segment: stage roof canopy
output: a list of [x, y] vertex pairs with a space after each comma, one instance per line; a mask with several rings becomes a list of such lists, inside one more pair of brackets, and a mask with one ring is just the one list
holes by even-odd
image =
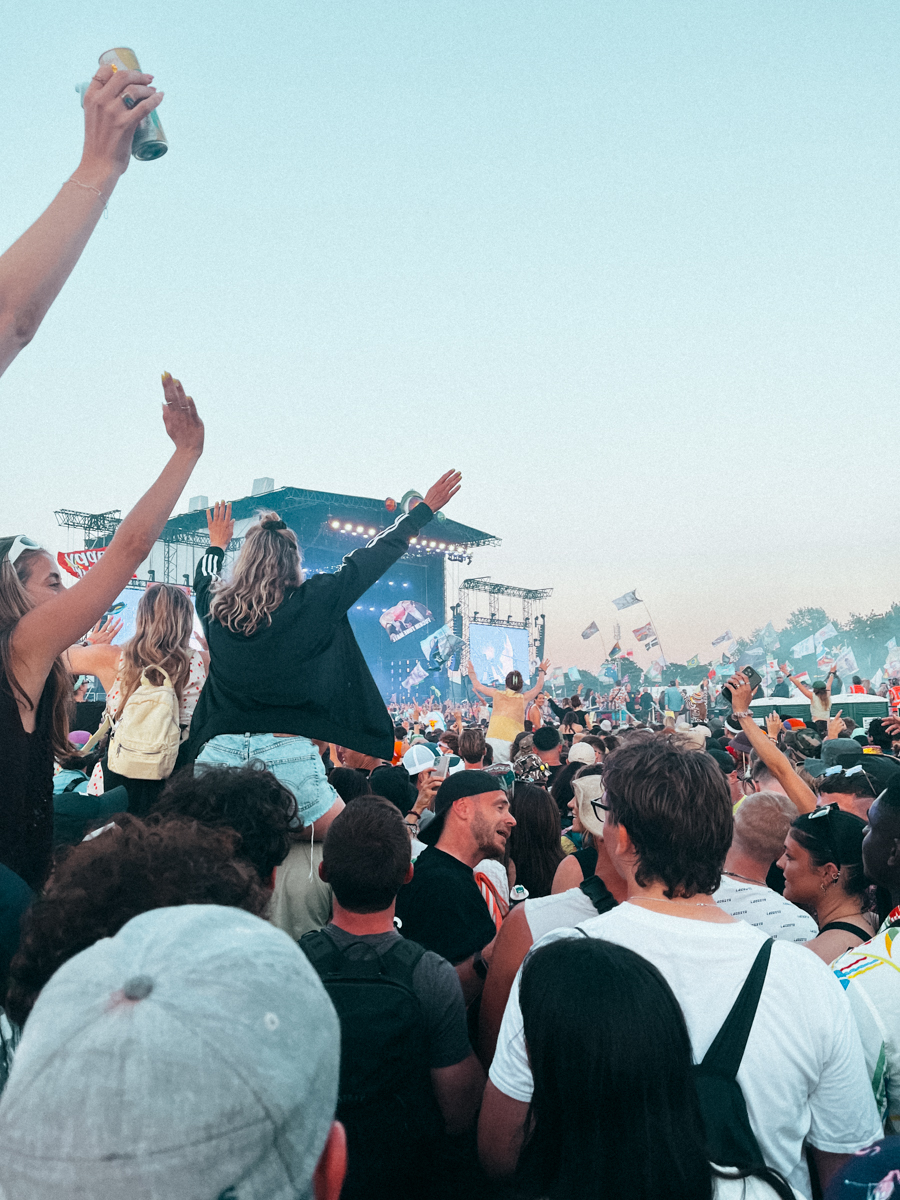
[[[283, 486], [273, 491], [232, 500], [232, 515], [235, 520], [251, 519], [259, 510], [272, 509], [292, 525], [303, 524], [307, 537], [320, 527], [327, 534], [329, 522], [359, 521], [365, 525], [367, 534], [373, 529], [378, 532], [394, 523], [400, 510], [389, 512], [384, 500]], [[463, 549], [500, 545], [500, 540], [494, 536], [439, 514], [423, 528], [419, 537], [433, 539]], [[161, 541], [205, 546], [207, 539], [205, 508], [170, 518], [160, 536]]]

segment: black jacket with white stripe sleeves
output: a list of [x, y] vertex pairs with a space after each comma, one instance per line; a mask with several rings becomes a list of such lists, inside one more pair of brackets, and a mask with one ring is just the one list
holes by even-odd
[[393, 752], [393, 724], [349, 624], [347, 611], [406, 551], [410, 540], [434, 515], [422, 502], [363, 547], [347, 555], [337, 573], [313, 575], [288, 594], [272, 614], [271, 621], [247, 637], [210, 619], [211, 587], [221, 568], [225, 552], [210, 546], [195, 571], [196, 609], [203, 623], [210, 652], [209, 674], [193, 716], [185, 760], [194, 760], [206, 742], [221, 734], [264, 733], [298, 734], [340, 745], [372, 756], [390, 759]]

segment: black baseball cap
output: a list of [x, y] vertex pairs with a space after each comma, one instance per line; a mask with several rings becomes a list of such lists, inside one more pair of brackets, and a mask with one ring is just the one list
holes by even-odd
[[504, 790], [499, 779], [483, 771], [472, 771], [462, 770], [448, 777], [437, 790], [434, 803], [434, 818], [418, 835], [420, 841], [430, 846], [435, 845], [442, 832], [446, 815], [455, 801], [466, 797], [496, 792]]

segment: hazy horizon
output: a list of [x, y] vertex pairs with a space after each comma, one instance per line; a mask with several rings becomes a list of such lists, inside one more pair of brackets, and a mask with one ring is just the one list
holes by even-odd
[[159, 114], [172, 148], [159, 162], [131, 164], [80, 263], [36, 337], [0, 382], [11, 464], [4, 477], [2, 533], [28, 532], [55, 550], [83, 544], [55, 526], [53, 509], [128, 509], [168, 455], [159, 415], [161, 370], [172, 370], [194, 396], [207, 425], [207, 449], [184, 495], [247, 496], [254, 477], [272, 475], [276, 484], [380, 497], [425, 489], [449, 466], [463, 470], [463, 488], [447, 515], [502, 538], [502, 547], [476, 552], [469, 574], [555, 591], [545, 608], [550, 659], [593, 669], [603, 660], [600, 640], [579, 635], [595, 619], [608, 648], [616, 619], [627, 649], [646, 609], [614, 610], [611, 598], [633, 589], [648, 602], [668, 658], [712, 657], [711, 641], [730, 627], [739, 636], [804, 606], [821, 606], [834, 618], [886, 609], [900, 594], [893, 570], [888, 487], [890, 448], [897, 436], [898, 31], [895, 5], [762, 1], [749, 5], [565, 2], [275, 3], [251, 12], [234, 4], [156, 4], [151, 12], [103, 0], [83, 10], [42, 0], [7, 15], [0, 93], [5, 134], [0, 249], [9, 245], [43, 209], [79, 161], [82, 121], [75, 89], [111, 45], [130, 45], [167, 95]]

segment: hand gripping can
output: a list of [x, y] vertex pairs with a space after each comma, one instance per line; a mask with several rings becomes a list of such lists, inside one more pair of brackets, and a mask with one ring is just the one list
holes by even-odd
[[[156, 111], [154, 110], [141, 120], [134, 133], [131, 154], [138, 160], [147, 161], [159, 158], [167, 152], [168, 144]], [[102, 54], [99, 59], [100, 65], [111, 65], [118, 69], [141, 71], [140, 66], [133, 50], [123, 47], [116, 47]], [[130, 109], [135, 103], [129, 102], [129, 98], [125, 97], [124, 101]]]

